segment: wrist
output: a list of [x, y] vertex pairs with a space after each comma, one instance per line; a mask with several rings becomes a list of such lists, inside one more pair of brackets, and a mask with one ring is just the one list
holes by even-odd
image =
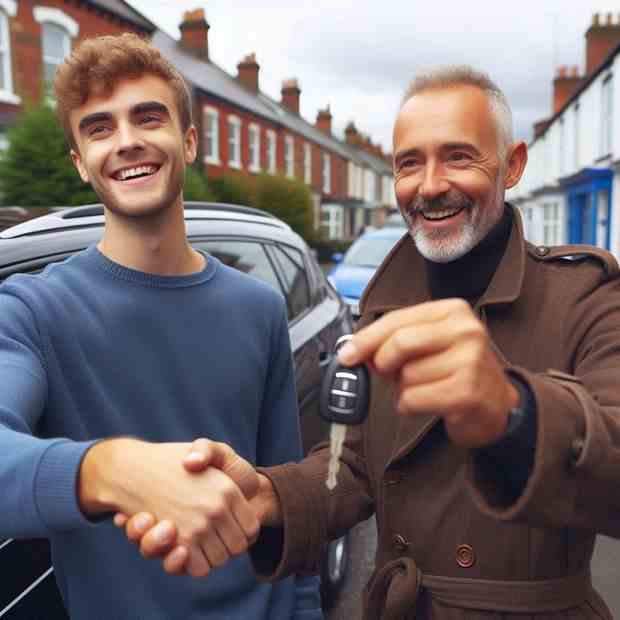
[[122, 481], [126, 478], [127, 472], [123, 466], [123, 456], [136, 444], [137, 440], [125, 438], [119, 438], [102, 441], [96, 444], [85, 454], [80, 467], [77, 484], [77, 495], [80, 508], [85, 515], [92, 517], [103, 513], [114, 512], [122, 510]]
[[259, 488], [257, 494], [250, 502], [254, 505], [260, 522], [262, 526], [277, 527], [281, 526], [283, 521], [280, 500], [270, 479], [264, 475], [258, 472], [259, 484]]

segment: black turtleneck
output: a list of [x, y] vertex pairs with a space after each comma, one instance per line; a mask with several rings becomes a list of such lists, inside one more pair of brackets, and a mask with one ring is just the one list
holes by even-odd
[[[448, 263], [438, 263], [425, 259], [431, 298], [435, 300], [456, 297], [466, 299], [473, 307], [487, 289], [508, 245], [513, 223], [512, 209], [506, 207], [503, 216], [482, 241], [463, 257]], [[519, 411], [511, 417], [506, 434], [497, 442], [489, 446], [474, 451], [474, 461], [500, 483], [507, 480], [510, 488], [506, 489], [509, 502], [517, 499], [524, 489], [533, 466], [536, 442], [537, 416], [535, 400], [529, 387], [511, 375], [508, 376], [520, 394]]]
[[426, 270], [432, 299], [441, 299], [453, 297], [457, 297], [465, 299], [474, 305], [487, 288], [505, 252], [512, 228], [513, 216], [511, 208], [505, 208], [503, 216], [482, 241], [469, 252], [459, 259], [446, 263], [433, 262], [425, 259]]

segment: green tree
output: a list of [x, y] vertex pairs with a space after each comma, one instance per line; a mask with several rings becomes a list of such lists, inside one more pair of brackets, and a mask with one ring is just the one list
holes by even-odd
[[9, 147], [0, 160], [0, 192], [2, 204], [22, 206], [65, 206], [98, 202], [95, 192], [81, 180], [71, 161], [64, 135], [53, 109], [44, 104], [26, 106], [18, 121], [8, 132]]
[[225, 203], [248, 206], [252, 205], [253, 199], [253, 190], [251, 182], [245, 177], [234, 175], [224, 175], [216, 178], [209, 178], [209, 185], [214, 194], [215, 200]]
[[289, 224], [291, 228], [307, 241], [313, 240], [316, 236], [313, 227], [313, 214], [311, 193], [308, 187], [302, 182], [275, 175], [262, 174], [256, 179], [255, 195], [253, 206], [272, 213]]
[[215, 195], [207, 181], [205, 176], [197, 167], [192, 165], [187, 167], [185, 173], [185, 179], [183, 193], [184, 200], [189, 201], [215, 201]]

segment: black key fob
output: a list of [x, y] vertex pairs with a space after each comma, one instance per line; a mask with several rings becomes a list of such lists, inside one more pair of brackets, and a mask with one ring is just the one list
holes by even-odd
[[336, 351], [326, 370], [322, 383], [319, 406], [319, 411], [322, 418], [328, 422], [349, 425], [356, 425], [362, 423], [367, 416], [368, 411], [370, 384], [368, 370], [364, 364], [350, 367], [339, 364], [337, 356], [337, 350], [339, 346], [351, 338], [350, 334], [339, 339], [336, 345]]

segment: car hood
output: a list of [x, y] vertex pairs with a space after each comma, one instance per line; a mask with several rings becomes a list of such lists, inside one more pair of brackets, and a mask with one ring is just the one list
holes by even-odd
[[346, 265], [342, 264], [335, 267], [329, 274], [330, 278], [334, 284], [336, 289], [340, 295], [355, 298], [360, 298], [366, 286], [376, 271], [375, 267], [362, 267]]

